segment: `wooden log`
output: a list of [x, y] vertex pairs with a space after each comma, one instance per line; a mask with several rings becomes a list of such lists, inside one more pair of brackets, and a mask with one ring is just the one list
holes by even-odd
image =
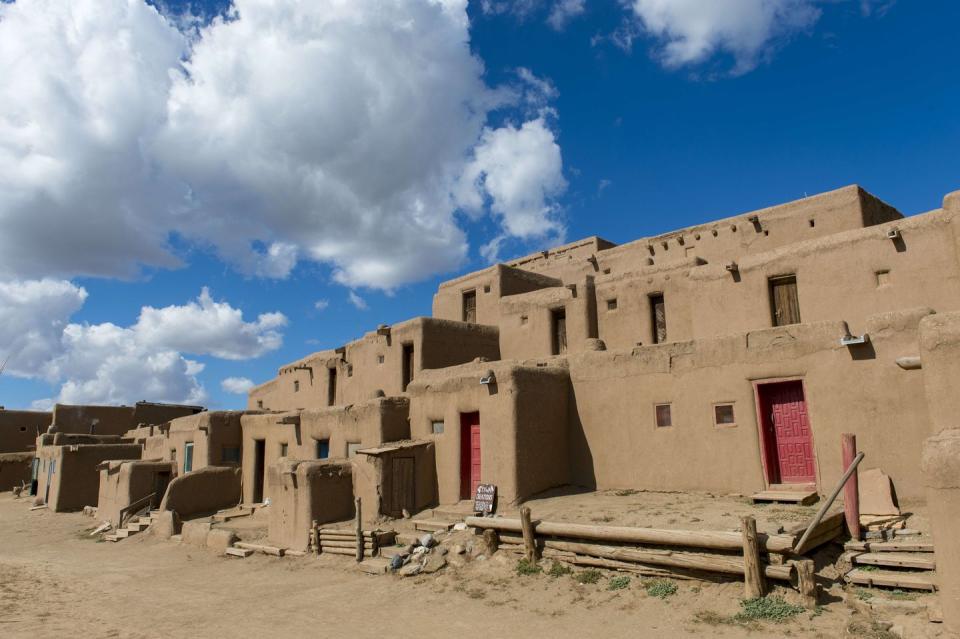
[[810, 559], [806, 559], [791, 562], [795, 569], [797, 577], [797, 587], [800, 593], [802, 602], [805, 607], [809, 609], [815, 609], [818, 602], [818, 596], [817, 587], [815, 579], [815, 568], [814, 561]]
[[355, 549], [335, 548], [324, 548], [323, 551], [324, 554], [341, 555], [355, 557], [356, 553]]
[[[586, 540], [702, 548], [720, 550], [742, 550], [742, 536], [739, 532], [673, 530], [589, 525], [583, 524], [548, 522], [537, 522], [534, 527], [536, 535], [542, 536], [570, 538]], [[503, 532], [522, 532], [522, 525], [519, 519], [468, 517], [466, 521], [467, 525], [483, 529], [494, 529]], [[761, 551], [781, 553], [792, 551], [796, 537], [789, 535], [768, 535], [760, 533], [758, 537]]]
[[[844, 486], [844, 509], [847, 526], [852, 539], [857, 540], [861, 538], [860, 531], [859, 493], [858, 488], [858, 476], [855, 471]], [[857, 454], [856, 435], [845, 432], [842, 436], [842, 463], [844, 469], [849, 468]]]
[[761, 562], [756, 522], [753, 517], [746, 516], [741, 518], [743, 545], [744, 591], [744, 599], [752, 599], [763, 597], [766, 593], [766, 585]]
[[355, 501], [356, 529], [356, 560], [358, 563], [362, 561], [364, 556], [364, 546], [363, 548], [364, 536], [362, 527], [361, 498], [357, 497]]
[[[321, 542], [321, 546], [323, 549], [330, 548], [347, 548], [356, 549], [357, 546], [356, 541], [344, 541], [338, 540], [336, 541], [325, 541]], [[376, 546], [372, 543], [368, 542], [363, 544], [364, 550], [372, 550]]]
[[319, 555], [320, 553], [320, 543], [318, 522], [314, 519], [311, 523], [310, 534], [310, 549], [314, 554]]
[[637, 574], [647, 576], [674, 579], [689, 580], [717, 581], [716, 576], [706, 573], [699, 573], [677, 569], [662, 569], [609, 559], [566, 553], [561, 553], [546, 548], [543, 553], [544, 558], [552, 559], [578, 566], [602, 568]]
[[498, 551], [500, 543], [500, 535], [496, 530], [488, 529], [483, 531], [483, 541], [487, 554], [492, 554]]
[[284, 556], [285, 550], [282, 548], [271, 546], [250, 543], [242, 542], [235, 542], [234, 547], [243, 549], [247, 549], [262, 553], [280, 557]]
[[856, 456], [843, 475], [829, 497], [822, 505], [810, 523], [807, 529], [803, 535], [794, 545], [792, 552], [796, 554], [803, 554], [806, 549], [806, 543], [809, 537], [811, 537], [815, 529], [824, 517], [828, 509], [830, 508], [850, 477], [856, 472], [857, 467], [864, 457], [864, 453], [860, 452]]
[[530, 508], [525, 506], [521, 508], [520, 512], [521, 518], [521, 526], [525, 550], [525, 555], [528, 562], [532, 564], [536, 561], [536, 543], [534, 535], [534, 527], [531, 518], [531, 513]]

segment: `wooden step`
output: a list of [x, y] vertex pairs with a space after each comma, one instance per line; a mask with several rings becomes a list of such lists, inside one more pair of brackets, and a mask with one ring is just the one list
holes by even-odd
[[141, 532], [146, 529], [150, 526], [149, 522], [138, 521], [130, 523], [125, 528], [132, 533], [137, 533]]
[[909, 552], [934, 553], [934, 546], [931, 542], [917, 540], [919, 541], [895, 541], [887, 542], [853, 541], [847, 542], [844, 547], [846, 551], [854, 551], [874, 553], [879, 552]]
[[281, 557], [284, 555], [285, 550], [282, 548], [264, 545], [241, 542], [236, 542], [234, 547], [242, 549], [246, 549], [271, 555]]
[[125, 528], [123, 529], [119, 529], [115, 531], [114, 535], [117, 539], [121, 539], [129, 537], [131, 535], [131, 531]]
[[390, 561], [382, 558], [368, 558], [358, 563], [357, 568], [362, 572], [378, 575], [387, 573], [389, 571]]
[[881, 586], [904, 589], [935, 591], [935, 573], [929, 572], [875, 571], [870, 571], [859, 569], [855, 569], [845, 574], [844, 579], [849, 583], [870, 586]]
[[819, 500], [819, 496], [816, 491], [784, 490], [767, 490], [751, 495], [751, 500], [755, 503], [786, 503], [806, 506], [815, 503]]
[[854, 554], [851, 558], [854, 564], [883, 566], [901, 568], [911, 568], [931, 571], [935, 569], [935, 562], [932, 556], [928, 553], [888, 552]]
[[419, 521], [415, 521], [414, 526], [416, 530], [427, 532], [444, 532], [448, 531], [453, 527], [453, 523], [436, 520], [423, 520]]
[[225, 549], [225, 555], [229, 556], [245, 558], [255, 553], [253, 549], [246, 548], [229, 547]]

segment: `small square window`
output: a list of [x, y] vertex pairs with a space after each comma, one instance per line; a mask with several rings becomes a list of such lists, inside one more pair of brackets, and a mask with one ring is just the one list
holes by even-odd
[[605, 268], [602, 272], [603, 274], [608, 275], [611, 273], [611, 269], [609, 268]]
[[299, 392], [300, 388], [300, 382], [296, 380], [294, 382], [294, 392]]
[[528, 322], [528, 316], [526, 315], [521, 315], [520, 320], [521, 325], [526, 325]]
[[257, 406], [259, 409], [263, 409], [263, 400], [257, 400]]
[[659, 428], [672, 426], [671, 404], [659, 404], [655, 406], [656, 426]]
[[736, 424], [734, 409], [734, 405], [728, 403], [726, 404], [716, 404], [714, 407], [714, 413], [715, 425], [719, 427], [728, 427], [735, 426]]
[[890, 282], [890, 274], [889, 270], [884, 269], [875, 272], [876, 280], [876, 284], [877, 288], [888, 285]]
[[286, 443], [281, 443], [280, 452], [280, 457], [286, 457], [288, 453], [288, 444]]
[[381, 354], [377, 356], [377, 360], [378, 364], [383, 364], [384, 362], [384, 355]]
[[491, 292], [491, 288], [490, 285], [484, 285], [483, 290], [484, 293], [489, 293]]
[[317, 459], [325, 459], [329, 458], [329, 439], [322, 439], [320, 440], [316, 440], [316, 455]]
[[612, 298], [614, 299], [608, 299], [607, 302], [607, 310], [610, 311], [616, 310], [618, 307], [618, 302], [616, 298]]
[[433, 420], [431, 422], [432, 434], [442, 434], [444, 431], [444, 420]]

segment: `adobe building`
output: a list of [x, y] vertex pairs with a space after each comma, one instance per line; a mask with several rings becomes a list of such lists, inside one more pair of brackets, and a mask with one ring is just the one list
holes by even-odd
[[175, 418], [163, 423], [142, 426], [124, 433], [126, 438], [143, 445], [143, 460], [175, 462], [176, 474], [180, 475], [209, 466], [239, 466], [241, 462], [242, 439], [240, 421], [244, 411], [205, 411], [199, 413]]
[[[350, 405], [377, 390], [409, 400], [409, 438], [431, 443], [438, 503], [452, 504], [471, 495], [478, 482], [497, 484], [501, 499], [517, 502], [551, 487], [570, 484], [594, 488], [639, 488], [750, 493], [772, 488], [826, 491], [841, 475], [840, 434], [852, 432], [867, 455], [863, 470], [879, 467], [892, 476], [901, 499], [923, 499], [924, 489], [918, 463], [923, 440], [935, 432], [921, 364], [921, 325], [960, 306], [960, 194], [946, 197], [942, 208], [908, 218], [857, 186], [851, 187], [621, 245], [593, 237], [487, 268], [441, 284], [433, 300], [433, 314], [448, 333], [482, 326], [484, 335], [498, 337], [497, 357], [464, 343], [441, 364], [415, 360], [408, 376], [385, 351], [400, 326], [384, 327], [343, 349], [320, 353], [283, 368], [277, 378], [250, 391], [250, 407], [292, 412], [316, 403]], [[432, 336], [422, 335], [412, 353], [429, 353]], [[389, 375], [377, 378], [377, 366], [386, 364]]]

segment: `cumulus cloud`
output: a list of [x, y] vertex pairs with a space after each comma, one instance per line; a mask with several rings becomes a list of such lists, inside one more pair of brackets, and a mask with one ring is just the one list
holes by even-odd
[[326, 299], [319, 299], [314, 304], [314, 308], [319, 311], [326, 310], [329, 306], [330, 302]]
[[[461, 176], [498, 128], [489, 128], [494, 111], [527, 117], [529, 89], [519, 92], [485, 84], [483, 63], [471, 51], [465, 0], [320, 0], [279, 4], [272, 0], [235, 0], [226, 15], [202, 26], [179, 24], [140, 0], [21, 0], [0, 4], [0, 186], [0, 275], [9, 278], [86, 275], [129, 276], [144, 266], [173, 267], [181, 263], [168, 241], [172, 234], [213, 250], [245, 275], [283, 279], [304, 259], [330, 265], [335, 280], [349, 287], [390, 288], [460, 266], [470, 247], [456, 218]], [[533, 192], [513, 202], [558, 196], [553, 175], [549, 185], [527, 183]], [[529, 216], [528, 210], [491, 211], [497, 221]], [[553, 144], [538, 146], [554, 159], [557, 138], [551, 128], [541, 127]], [[508, 138], [527, 124], [503, 130]], [[496, 231], [510, 236], [512, 226]]]
[[85, 324], [70, 322], [70, 317], [81, 308], [88, 295], [85, 289], [65, 281], [37, 280], [11, 283], [0, 282], [0, 352], [10, 355], [6, 373], [20, 377], [42, 379], [60, 386], [57, 397], [45, 400], [47, 405], [54, 400], [69, 403], [130, 403], [140, 400], [203, 403], [208, 395], [197, 377], [205, 366], [187, 355], [206, 355], [231, 360], [252, 358], [282, 346], [282, 336], [278, 330], [286, 324], [286, 318], [280, 313], [261, 314], [253, 323], [244, 321], [241, 311], [224, 302], [215, 302], [205, 288], [196, 300], [183, 305], [160, 308], [143, 307], [135, 324], [124, 328], [113, 323]]
[[348, 294], [348, 300], [353, 306], [359, 310], [368, 310], [369, 307], [366, 301], [359, 295], [354, 291], [350, 290]]
[[[814, 0], [713, 0], [706, 2], [699, 0], [630, 0], [629, 5], [644, 31], [659, 40], [658, 56], [665, 66], [673, 68], [702, 62], [717, 53], [729, 54], [734, 60], [733, 74], [748, 72], [755, 67], [759, 59], [777, 40], [808, 28], [819, 19], [821, 12]], [[629, 27], [619, 32], [618, 37], [624, 45], [629, 46], [635, 34]]]
[[550, 26], [559, 31], [563, 30], [572, 19], [584, 13], [585, 9], [585, 0], [556, 0], [551, 9], [547, 21]]
[[245, 395], [255, 386], [254, 382], [248, 378], [244, 377], [229, 377], [221, 380], [221, 388], [226, 392], [234, 394]]

